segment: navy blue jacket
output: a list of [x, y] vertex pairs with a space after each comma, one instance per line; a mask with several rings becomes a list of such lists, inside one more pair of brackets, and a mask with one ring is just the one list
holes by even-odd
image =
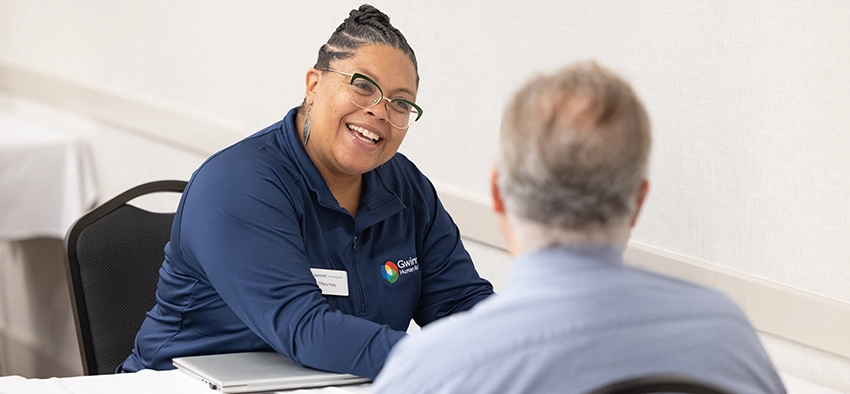
[[[133, 353], [118, 370], [172, 369], [171, 358], [182, 356], [273, 349], [301, 364], [320, 369], [375, 378], [393, 345], [403, 337], [412, 318], [420, 327], [456, 312], [466, 310], [493, 293], [490, 283], [480, 278], [461, 242], [459, 231], [438, 199], [433, 185], [404, 155], [398, 154], [381, 166], [363, 175], [362, 195], [356, 218], [340, 207], [299, 141], [294, 124], [296, 109], [279, 122], [212, 156], [194, 173], [179, 204], [158, 285], [156, 306], [148, 313], [137, 337]], [[309, 268], [347, 271], [349, 297], [323, 295]]]

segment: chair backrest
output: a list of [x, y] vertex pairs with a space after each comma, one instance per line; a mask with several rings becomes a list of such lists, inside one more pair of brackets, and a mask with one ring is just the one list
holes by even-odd
[[65, 246], [66, 268], [83, 368], [85, 375], [110, 374], [132, 353], [135, 337], [147, 313], [154, 305], [160, 267], [164, 259], [164, 247], [169, 240], [174, 213], [150, 212], [128, 204], [130, 200], [143, 195], [160, 192], [182, 193], [187, 183], [183, 181], [156, 181], [135, 187], [108, 201], [84, 215], [73, 224], [66, 235]]
[[659, 374], [630, 378], [610, 383], [592, 391], [587, 394], [637, 394], [660, 393], [715, 394], [732, 394], [725, 390], [708, 383], [684, 376]]

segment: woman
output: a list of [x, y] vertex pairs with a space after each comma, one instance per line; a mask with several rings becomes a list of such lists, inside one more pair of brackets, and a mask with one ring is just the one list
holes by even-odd
[[468, 309], [492, 293], [492, 285], [479, 277], [461, 242], [457, 228], [439, 202], [432, 184], [398, 150], [409, 126], [423, 114], [415, 102], [419, 79], [415, 54], [386, 15], [366, 4], [350, 14], [319, 52], [317, 65], [306, 73], [306, 100], [279, 122], [212, 156], [193, 175], [177, 210], [157, 292], [157, 303], [142, 325], [132, 354], [118, 370], [170, 369], [172, 357], [272, 349], [310, 367], [375, 378], [391, 348], [404, 335], [411, 319], [423, 326], [452, 313]]

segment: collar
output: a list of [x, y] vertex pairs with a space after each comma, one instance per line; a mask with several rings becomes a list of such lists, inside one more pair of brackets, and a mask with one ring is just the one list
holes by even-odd
[[578, 271], [607, 267], [611, 268], [622, 267], [624, 263], [623, 258], [624, 249], [612, 246], [575, 246], [559, 245], [539, 249], [518, 255], [513, 261], [508, 278], [508, 287], [530, 282], [537, 282], [562, 277], [574, 277]]
[[[284, 118], [280, 127], [282, 147], [294, 161], [308, 188], [316, 195], [319, 205], [342, 213], [349, 214], [338, 203], [301, 142], [295, 123], [299, 107], [290, 110]], [[386, 163], [377, 168], [364, 174], [359, 210], [355, 220], [357, 232], [385, 219], [406, 208], [406, 206], [395, 192], [389, 188], [382, 175], [381, 170]]]

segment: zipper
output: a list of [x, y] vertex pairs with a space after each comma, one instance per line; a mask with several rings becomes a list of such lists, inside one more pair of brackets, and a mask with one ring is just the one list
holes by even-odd
[[357, 241], [358, 237], [355, 235], [352, 242], [352, 268], [354, 279], [353, 283], [357, 284], [356, 285], [359, 297], [359, 316], [365, 316], [367, 313], [367, 307], [364, 293], [363, 288], [357, 268]]

